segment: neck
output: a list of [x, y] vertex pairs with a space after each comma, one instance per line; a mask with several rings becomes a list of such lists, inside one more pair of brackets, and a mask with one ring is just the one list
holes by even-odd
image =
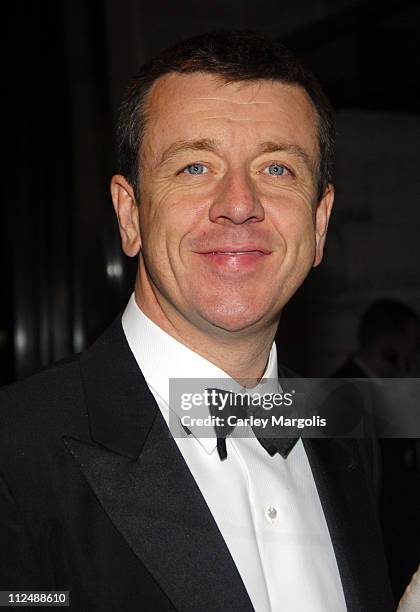
[[142, 312], [164, 331], [180, 342], [224, 371], [235, 380], [247, 379], [247, 386], [253, 387], [264, 374], [277, 327], [277, 322], [269, 327], [257, 330], [251, 330], [229, 331], [214, 327], [213, 331], [204, 330], [187, 320], [170, 304], [166, 300], [158, 299], [157, 295], [153, 293], [153, 299], [148, 299], [136, 282], [135, 295], [136, 302]]

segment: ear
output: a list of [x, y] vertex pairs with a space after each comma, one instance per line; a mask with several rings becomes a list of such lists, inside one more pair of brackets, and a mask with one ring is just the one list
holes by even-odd
[[139, 253], [141, 247], [141, 243], [139, 227], [138, 207], [135, 198], [133, 189], [126, 179], [121, 175], [114, 175], [111, 180], [110, 189], [115, 212], [118, 218], [119, 228], [123, 250], [126, 255], [133, 257]]
[[332, 184], [329, 184], [326, 189], [322, 198], [318, 204], [315, 213], [316, 248], [315, 258], [314, 260], [313, 267], [317, 266], [322, 262], [324, 248], [327, 232], [328, 224], [334, 200], [334, 188]]

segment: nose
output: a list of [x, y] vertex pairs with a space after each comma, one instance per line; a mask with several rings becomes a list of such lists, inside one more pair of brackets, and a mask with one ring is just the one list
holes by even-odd
[[255, 191], [254, 187], [244, 171], [239, 170], [232, 171], [224, 177], [219, 190], [209, 210], [209, 217], [212, 222], [224, 225], [237, 225], [262, 221], [265, 215], [264, 209]]

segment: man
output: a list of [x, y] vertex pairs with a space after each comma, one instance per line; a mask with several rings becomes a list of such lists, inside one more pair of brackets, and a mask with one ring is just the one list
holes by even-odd
[[2, 570], [2, 588], [68, 589], [75, 610], [196, 610], [383, 611], [393, 609], [374, 500], [375, 453], [370, 443], [353, 440], [288, 440], [276, 449], [253, 437], [199, 438], [193, 427], [185, 437], [171, 437], [167, 424], [181, 415], [169, 397], [169, 378], [253, 380], [257, 391], [279, 374], [274, 338], [282, 309], [314, 265], [320, 264], [334, 195], [330, 176], [333, 130], [331, 110], [318, 84], [285, 48], [251, 32], [221, 32], [197, 37], [163, 53], [143, 69], [130, 86], [121, 111], [119, 126], [120, 173], [112, 178], [111, 190], [125, 254], [140, 257], [135, 290], [125, 311], [89, 350], [5, 391], [2, 418], [2, 542], [8, 557]]

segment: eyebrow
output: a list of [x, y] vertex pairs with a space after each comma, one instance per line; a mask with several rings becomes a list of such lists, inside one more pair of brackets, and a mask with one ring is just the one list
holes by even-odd
[[[177, 141], [173, 143], [163, 152], [157, 165], [160, 166], [178, 153], [188, 151], [210, 151], [217, 154], [219, 147], [217, 141], [213, 139], [205, 139], [182, 141]], [[313, 161], [310, 156], [301, 146], [292, 143], [272, 141], [266, 141], [259, 144], [259, 154], [267, 153], [284, 152], [288, 153], [302, 160], [309, 170], [313, 170]]]
[[177, 141], [173, 143], [163, 152], [161, 157], [157, 165], [160, 166], [178, 153], [186, 151], [207, 151], [216, 152], [218, 148], [217, 142], [212, 139], [208, 139], [204, 138], [204, 139], [185, 141]]
[[313, 169], [313, 161], [310, 155], [299, 145], [291, 143], [284, 142], [266, 141], [260, 145], [260, 153], [267, 153], [284, 152], [289, 153], [294, 156], [302, 160], [307, 167], [311, 170]]

